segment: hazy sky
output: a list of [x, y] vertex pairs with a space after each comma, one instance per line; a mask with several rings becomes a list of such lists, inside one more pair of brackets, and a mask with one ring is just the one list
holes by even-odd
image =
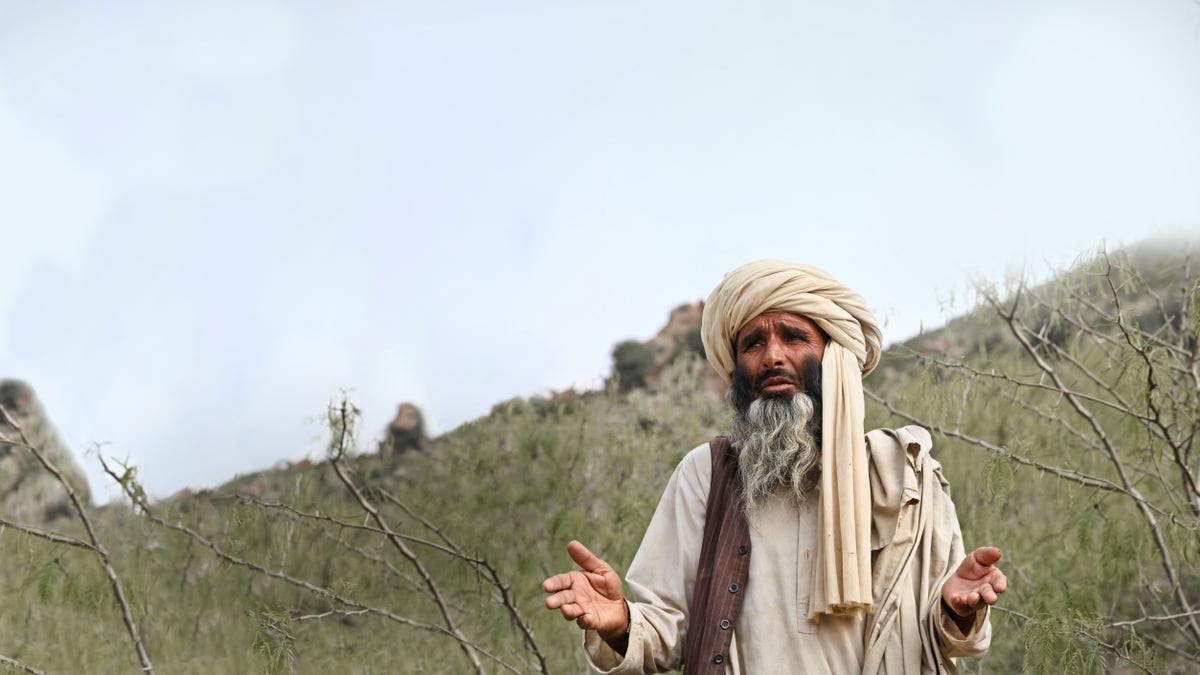
[[31, 382], [102, 497], [114, 494], [87, 447], [137, 464], [150, 492], [161, 496], [320, 452], [323, 429], [310, 421], [344, 387], [364, 410], [363, 441], [375, 439], [402, 400], [421, 405], [434, 432], [447, 431], [507, 398], [602, 382], [616, 341], [653, 336], [673, 306], [705, 297], [724, 272], [753, 257], [784, 257], [823, 266], [867, 296], [893, 342], [961, 311], [967, 280], [1024, 265], [1039, 275], [1102, 243], [1131, 243], [1155, 232], [1200, 232], [1200, 4], [1192, 0], [972, 2], [502, 2], [0, 2], [0, 374]]

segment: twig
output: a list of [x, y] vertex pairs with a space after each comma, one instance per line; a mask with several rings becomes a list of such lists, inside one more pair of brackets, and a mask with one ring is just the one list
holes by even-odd
[[74, 489], [59, 468], [38, 449], [31, 444], [23, 429], [10, 415], [4, 407], [0, 405], [0, 418], [8, 425], [16, 429], [22, 441], [21, 445], [30, 451], [46, 470], [54, 476], [66, 491], [73, 508], [82, 522], [87, 532], [91, 550], [95, 552], [101, 560], [116, 599], [121, 608], [123, 620], [133, 644], [143, 671], [152, 675], [154, 670], [147, 651], [140, 637], [137, 625], [120, 580], [112, 565], [110, 556], [99, 540], [86, 510]]
[[509, 586], [503, 582], [494, 566], [484, 558], [476, 559], [468, 555], [436, 525], [414, 512], [396, 497], [387, 492], [382, 492], [384, 499], [404, 510], [410, 516], [435, 533], [450, 547], [455, 551], [458, 557], [472, 565], [478, 574], [481, 568], [486, 572], [485, 578], [500, 591], [502, 602], [512, 620], [522, 633], [527, 649], [534, 653], [539, 662], [541, 672], [548, 675], [549, 671], [545, 658], [536, 644], [531, 628], [523, 619], [517, 607]]
[[333, 609], [317, 614], [297, 615], [292, 618], [298, 621], [323, 619], [332, 616], [361, 616], [370, 612], [366, 609], [350, 610], [340, 610]]
[[[1161, 563], [1170, 580], [1178, 602], [1185, 611], [1191, 611], [1191, 605], [1180, 583], [1171, 554], [1153, 511], [1129, 478], [1120, 453], [1095, 415], [1085, 406], [1083, 401], [1063, 383], [1056, 369], [1045, 361], [1017, 326], [1015, 315], [1020, 294], [1009, 309], [1002, 308], [998, 300], [993, 297], [987, 299], [1009, 327], [1011, 333], [1043, 372], [1053, 381], [1079, 415], [1086, 421], [1104, 448], [1124, 488], [1123, 492], [1133, 498], [1150, 528], [1152, 536], [1159, 551]], [[1189, 618], [1188, 625], [1195, 639], [1200, 640], [1200, 628], [1193, 618]]]
[[1134, 409], [1081, 392], [1075, 391], [1068, 388], [1048, 385], [1037, 382], [1032, 382], [1020, 379], [1004, 373], [988, 372], [982, 371], [961, 362], [948, 361], [927, 355], [914, 352], [914, 356], [920, 360], [950, 369], [960, 369], [975, 376], [1003, 381], [1021, 387], [1048, 391], [1061, 394], [1071, 394], [1083, 400], [1095, 403], [1109, 408], [1117, 412], [1134, 417], [1144, 422], [1151, 421], [1150, 418], [1144, 417]]
[[476, 672], [482, 675], [483, 671], [482, 666], [474, 652], [476, 646], [462, 635], [447, 606], [435, 581], [416, 554], [408, 547], [401, 537], [391, 530], [376, 507], [366, 499], [355, 483], [347, 475], [341, 462], [346, 450], [349, 430], [352, 423], [349, 402], [343, 398], [337, 411], [340, 416], [337, 427], [339, 436], [336, 449], [330, 459], [330, 463], [338, 477], [355, 498], [362, 508], [383, 532], [390, 543], [412, 564], [430, 591], [446, 625], [447, 630], [457, 638], [462, 649], [472, 663]]
[[1200, 611], [1193, 610], [1191, 611], [1162, 616], [1146, 616], [1133, 620], [1112, 622], [1108, 625], [1111, 627], [1116, 627], [1133, 626], [1148, 621], [1173, 621], [1177, 619], [1195, 616], [1200, 616]]
[[[407, 541], [431, 548], [459, 559], [471, 566], [480, 576], [499, 591], [499, 600], [522, 635], [527, 649], [533, 653], [539, 662], [541, 672], [548, 673], [548, 665], [535, 640], [531, 628], [521, 615], [509, 586], [504, 583], [495, 567], [485, 559], [470, 555], [434, 524], [418, 514], [393, 495], [385, 491], [380, 492], [384, 500], [396, 506], [436, 535], [443, 541], [443, 545], [418, 537], [397, 532], [391, 532]], [[270, 509], [281, 510], [301, 518], [330, 523], [343, 528], [387, 535], [390, 531], [374, 526], [349, 522], [324, 514], [307, 512], [285, 503], [270, 502], [246, 495], [234, 495], [236, 500]], [[397, 569], [389, 562], [337, 538], [338, 543], [363, 558], [384, 566], [395, 575], [412, 584], [416, 583]], [[420, 592], [432, 598], [431, 593], [425, 588], [416, 588]]]
[[[1146, 368], [1146, 404], [1151, 413], [1154, 424], [1172, 449], [1174, 460], [1180, 472], [1181, 480], [1192, 493], [1191, 504], [1193, 515], [1200, 517], [1200, 485], [1183, 455], [1182, 445], [1174, 440], [1162, 418], [1162, 413], [1154, 401], [1154, 394], [1158, 386], [1155, 376], [1155, 367], [1148, 353], [1142, 345], [1137, 344], [1130, 328], [1124, 318], [1119, 293], [1109, 273], [1106, 279], [1116, 310], [1117, 324], [1130, 348], [1141, 358]], [[1200, 637], [1199, 630], [1196, 637]]]
[[0, 526], [4, 527], [8, 527], [23, 533], [49, 541], [56, 544], [60, 544], [95, 551], [95, 547], [90, 543], [74, 537], [53, 532], [32, 526], [15, 522], [0, 518]]
[[[1076, 626], [1068, 626], [1073, 634], [1086, 638], [1095, 644], [1105, 649], [1118, 658], [1123, 660], [1139, 670], [1152, 675], [1154, 671], [1149, 669], [1144, 665], [1134, 660], [1122, 652], [1116, 644], [1106, 642], [1086, 629]], [[992, 610], [1009, 614], [1024, 620], [1026, 624], [1032, 622], [1033, 618], [1011, 609], [993, 605]]]
[[[319, 586], [279, 571], [269, 569], [259, 564], [235, 556], [225, 551], [217, 544], [193, 529], [181, 524], [168, 523], [143, 504], [142, 513], [152, 522], [161, 527], [183, 534], [209, 549], [219, 558], [230, 564], [236, 565], [303, 589], [334, 602], [385, 618], [402, 625], [448, 636], [457, 640], [463, 639], [443, 627], [407, 618], [384, 609], [366, 605], [350, 598], [341, 595], [331, 589]], [[519, 674], [517, 669], [479, 646], [472, 644], [470, 646], [508, 671]], [[102, 466], [108, 474], [120, 483], [128, 496], [135, 498], [127, 484], [101, 459]]]
[[1139, 638], [1151, 643], [1176, 655], [1196, 663], [1200, 663], [1200, 654], [1192, 653], [1185, 651], [1149, 634], [1141, 633], [1135, 633]]
[[1050, 466], [1022, 456], [998, 445], [922, 419], [897, 408], [889, 401], [869, 390], [864, 390], [865, 395], [872, 400], [884, 406], [889, 412], [910, 422], [947, 437], [958, 439], [997, 454], [1007, 457], [1020, 464], [1034, 468], [1066, 480], [1102, 490], [1128, 494], [1127, 490], [1118, 485], [1107, 480], [1072, 470]]
[[[245, 495], [233, 495], [232, 498], [240, 502], [253, 504], [264, 508], [284, 511], [305, 519], [327, 522], [346, 529], [356, 530], [381, 535], [393, 534], [400, 538], [413, 543], [422, 545], [452, 556], [461, 557], [455, 550], [421, 538], [401, 533], [393, 532], [374, 526], [346, 521], [320, 513], [307, 512], [285, 503], [279, 502], [270, 502]], [[477, 564], [479, 560], [466, 559], [468, 563]]]
[[18, 660], [6, 656], [0, 655], [0, 662], [12, 668], [21, 670], [32, 675], [47, 675], [42, 671], [31, 667]]
[[[231, 495], [226, 498], [240, 503], [253, 505], [269, 510], [279, 510], [292, 517], [291, 522], [310, 520], [329, 524], [343, 530], [354, 530], [382, 534], [382, 531], [369, 525], [361, 525], [318, 513], [308, 512], [284, 503], [267, 501], [246, 495]], [[374, 555], [338, 536], [334, 536], [325, 528], [314, 525], [312, 529], [336, 544], [354, 553], [362, 558], [385, 568], [410, 586], [409, 590], [428, 595], [428, 591], [416, 580], [396, 568], [390, 561]], [[212, 501], [223, 500], [227, 497], [221, 497]], [[281, 560], [280, 567], [285, 566]]]

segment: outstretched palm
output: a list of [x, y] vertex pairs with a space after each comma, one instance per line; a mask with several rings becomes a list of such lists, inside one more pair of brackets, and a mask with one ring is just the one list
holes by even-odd
[[581, 628], [596, 630], [602, 638], [607, 640], [622, 635], [627, 629], [628, 616], [623, 595], [621, 578], [608, 564], [594, 555], [581, 542], [573, 541], [568, 544], [568, 554], [582, 569], [556, 575], [545, 580], [542, 585], [543, 590], [551, 594], [545, 601], [546, 608], [560, 611], [565, 619], [574, 620]]
[[960, 618], [970, 617], [985, 606], [994, 605], [998, 600], [998, 595], [1006, 591], [1007, 581], [1005, 575], [993, 565], [1000, 560], [1001, 554], [999, 549], [992, 547], [980, 547], [964, 558], [953, 576], [946, 580], [942, 590], [943, 599], [950, 610]]

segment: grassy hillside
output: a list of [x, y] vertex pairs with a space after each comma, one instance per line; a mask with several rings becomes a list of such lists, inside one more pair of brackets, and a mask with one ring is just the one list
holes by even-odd
[[[436, 440], [428, 451], [387, 461], [375, 455], [350, 455], [340, 464], [402, 546], [388, 540], [330, 463], [244, 477], [220, 489], [147, 510], [160, 524], [120, 506], [96, 513], [99, 534], [124, 582], [152, 659], [161, 672], [441, 673], [473, 672], [473, 662], [448, 633], [433, 587], [464, 638], [481, 649], [476, 655], [482, 672], [578, 672], [583, 668], [576, 629], [542, 608], [541, 578], [570, 566], [564, 544], [577, 537], [617, 565], [627, 565], [672, 467], [685, 452], [723, 426], [718, 408], [688, 385], [699, 376], [699, 360], [676, 364], [655, 393], [590, 393], [557, 400], [514, 400], [498, 405], [492, 413]], [[3, 577], [8, 606], [24, 608], [0, 616], [0, 653], [47, 672], [133, 672], [139, 666], [102, 569], [89, 552], [9, 530], [0, 532], [0, 563], [17, 573]], [[79, 536], [76, 524], [60, 520], [55, 528]], [[504, 590], [489, 581], [492, 568]], [[170, 527], [187, 527], [195, 536]]]
[[[239, 478], [220, 489], [161, 504], [98, 509], [93, 524], [155, 668], [162, 673], [328, 673], [584, 672], [577, 628], [542, 608], [541, 579], [571, 566], [564, 544], [577, 537], [620, 570], [627, 567], [671, 469], [684, 453], [726, 427], [725, 412], [703, 386], [703, 362], [686, 350], [648, 389], [583, 393], [501, 403], [490, 414], [434, 440], [426, 451], [387, 458], [355, 452], [352, 408], [330, 408], [331, 460]], [[899, 426], [917, 421], [935, 429], [936, 454], [950, 478], [968, 546], [1001, 545], [1012, 588], [996, 614], [993, 654], [967, 672], [1196, 672], [1200, 650], [1193, 612], [1200, 599], [1196, 570], [1200, 495], [1187, 477], [1198, 469], [1192, 446], [1197, 423], [1197, 273], [1178, 246], [1162, 250], [1090, 261], [1045, 287], [985, 292], [981, 308], [945, 327], [892, 349], [871, 379], [868, 426]], [[0, 652], [13, 672], [87, 672], [135, 672], [141, 667], [97, 550], [6, 527], [0, 533], [6, 612], [0, 613]], [[51, 528], [62, 535], [88, 539], [78, 520], [59, 520]]]
[[983, 669], [992, 671], [1149, 672], [1197, 672], [1200, 634], [1195, 622], [1200, 586], [1196, 571], [1200, 515], [1195, 438], [1200, 419], [1197, 337], [1200, 332], [1197, 242], [1152, 242], [1130, 251], [1090, 257], [1043, 287], [982, 288], [980, 309], [936, 332], [891, 349], [875, 385], [874, 420], [885, 427], [915, 422], [934, 429], [939, 456], [952, 483], [967, 546], [994, 544], [1005, 549], [1004, 567], [1012, 584], [995, 619], [996, 643]]

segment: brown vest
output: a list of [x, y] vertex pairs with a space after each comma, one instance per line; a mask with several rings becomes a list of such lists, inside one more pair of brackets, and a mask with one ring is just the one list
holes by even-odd
[[748, 576], [751, 547], [748, 524], [740, 503], [741, 485], [736, 456], [727, 437], [719, 436], [710, 441], [712, 472], [701, 551], [689, 614], [687, 631], [684, 643], [684, 664], [688, 675], [703, 673], [723, 674], [730, 657], [732, 630], [739, 617]]

